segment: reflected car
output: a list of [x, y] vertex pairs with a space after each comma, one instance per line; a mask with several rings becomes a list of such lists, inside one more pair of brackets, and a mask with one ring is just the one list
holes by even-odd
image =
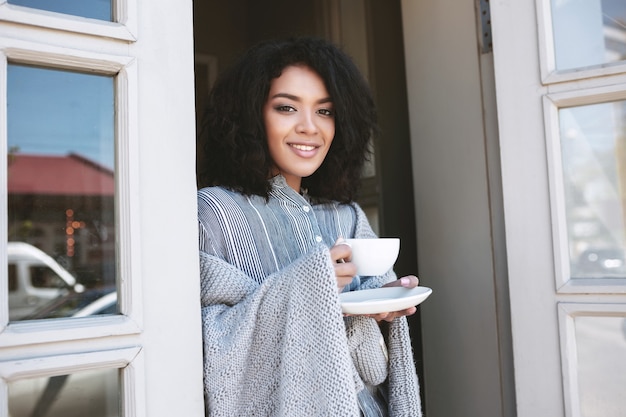
[[[8, 397], [9, 417], [31, 417], [35, 416], [56, 417], [120, 417], [120, 371], [114, 367], [106, 369], [88, 370], [65, 375], [60, 375], [49, 377], [27, 378], [13, 381], [8, 384]], [[116, 288], [86, 290], [83, 294], [71, 293], [55, 299], [24, 319], [30, 320], [71, 318], [111, 314], [118, 314]]]
[[55, 261], [52, 257], [33, 245], [23, 242], [8, 242], [7, 248], [9, 297], [9, 321], [20, 320], [34, 312], [49, 301], [66, 294], [73, 293], [80, 293], [84, 292], [84, 286], [78, 282], [74, 276]]
[[589, 248], [581, 253], [575, 266], [572, 271], [572, 275], [576, 278], [617, 278], [622, 277], [626, 278], [626, 259], [625, 250], [621, 248]]
[[94, 315], [117, 314], [117, 293], [115, 288], [105, 288], [103, 289], [91, 289], [81, 293], [72, 292], [50, 301], [36, 311], [29, 315], [25, 316], [22, 320], [33, 320], [78, 317], [84, 317]]

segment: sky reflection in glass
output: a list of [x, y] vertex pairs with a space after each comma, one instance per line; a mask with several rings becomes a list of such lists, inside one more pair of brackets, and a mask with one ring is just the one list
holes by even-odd
[[11, 4], [60, 13], [89, 18], [107, 21], [112, 21], [112, 7], [111, 0], [22, 0], [9, 0], [8, 3]]
[[27, 154], [66, 155], [71, 151], [114, 170], [114, 92], [113, 77], [10, 64], [8, 68], [8, 140], [9, 150]]

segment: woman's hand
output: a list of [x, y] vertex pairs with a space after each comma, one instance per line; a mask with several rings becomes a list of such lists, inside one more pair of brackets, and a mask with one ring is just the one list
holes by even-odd
[[355, 265], [350, 261], [352, 253], [350, 245], [340, 238], [336, 241], [334, 246], [330, 248], [330, 255], [332, 260], [337, 281], [338, 291], [342, 292], [345, 286], [349, 285], [356, 274], [357, 269]]
[[[418, 309], [414, 306], [403, 310], [391, 312], [372, 314], [366, 316], [371, 317], [380, 322], [380, 321], [384, 320], [390, 322], [397, 317], [405, 316], [409, 316], [415, 313]], [[416, 276], [410, 275], [411, 276], [406, 276], [394, 281], [388, 283], [382, 286], [385, 287], [390, 287], [401, 286], [407, 288], [413, 288], [418, 286], [419, 280]]]

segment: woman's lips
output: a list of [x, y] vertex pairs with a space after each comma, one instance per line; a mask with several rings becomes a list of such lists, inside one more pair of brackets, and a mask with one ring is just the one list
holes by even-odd
[[295, 144], [293, 143], [289, 145], [297, 156], [304, 158], [309, 158], [314, 157], [317, 153], [319, 146], [314, 145], [302, 144]]

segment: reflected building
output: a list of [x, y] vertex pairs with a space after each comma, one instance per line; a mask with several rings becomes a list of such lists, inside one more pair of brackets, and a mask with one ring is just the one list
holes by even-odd
[[75, 153], [60, 156], [11, 153], [8, 159], [8, 240], [26, 242], [36, 246], [52, 256], [67, 269], [73, 272], [81, 283], [88, 287], [115, 285], [115, 264], [114, 171]]

